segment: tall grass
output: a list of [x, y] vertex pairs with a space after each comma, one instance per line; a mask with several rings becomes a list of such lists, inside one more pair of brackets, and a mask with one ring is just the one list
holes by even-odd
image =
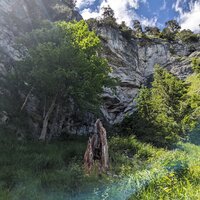
[[11, 133], [1, 133], [0, 138], [0, 199], [4, 200], [9, 199], [45, 199], [49, 193], [56, 193], [65, 194], [77, 191], [79, 187], [83, 184], [82, 180], [84, 175], [82, 167], [82, 163], [83, 153], [86, 147], [86, 140], [81, 138], [69, 139], [69, 141], [48, 143], [18, 141]]
[[179, 143], [177, 149], [171, 150], [160, 149], [137, 141], [134, 137], [113, 137], [109, 139], [110, 166], [110, 170], [108, 174], [99, 175], [94, 173], [90, 176], [85, 175], [83, 168], [83, 156], [87, 142], [87, 139], [78, 137], [74, 138], [69, 138], [64, 141], [56, 141], [49, 143], [43, 143], [31, 141], [17, 141], [16, 137], [8, 132], [4, 131], [0, 133], [0, 200], [60, 200], [64, 199], [79, 200], [123, 200], [128, 199], [132, 200], [137, 199], [167, 199], [191, 199], [198, 200], [200, 195], [200, 146], [189, 143]]
[[[200, 200], [200, 147], [194, 144], [188, 143], [179, 143], [177, 150], [167, 152], [165, 155], [162, 155], [162, 162], [157, 162], [155, 166], [164, 166], [165, 170], [166, 171], [164, 175], [154, 179], [148, 184], [140, 190], [135, 193], [130, 199], [131, 200], [173, 200]], [[193, 134], [191, 138], [195, 137]], [[197, 141], [194, 142], [197, 144]]]

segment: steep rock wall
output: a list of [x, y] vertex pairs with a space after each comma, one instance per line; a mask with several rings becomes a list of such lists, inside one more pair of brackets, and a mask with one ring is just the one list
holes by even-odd
[[151, 80], [155, 64], [158, 64], [167, 69], [172, 73], [182, 79], [185, 79], [188, 75], [192, 73], [191, 66], [191, 58], [200, 55], [200, 42], [196, 43], [184, 43], [180, 41], [171, 42], [161, 39], [135, 39], [125, 38], [120, 30], [114, 27], [107, 25], [94, 26], [93, 28], [102, 40], [104, 50], [103, 52], [103, 56], [108, 59], [109, 63], [113, 70], [110, 77], [117, 77], [121, 81], [120, 85], [116, 87], [116, 91], [113, 95], [112, 90], [106, 89], [103, 95], [104, 100], [104, 104], [102, 107], [102, 111], [105, 117], [110, 124], [114, 124], [119, 123], [123, 120], [125, 116], [133, 113], [137, 104], [134, 100], [138, 93], [139, 88], [143, 85], [148, 84], [149, 80]]
[[[177, 76], [183, 79], [187, 77], [191, 72], [191, 58], [200, 54], [200, 43], [192, 43], [186, 44], [179, 42], [169, 43], [168, 41], [160, 39], [147, 39], [125, 38], [121, 31], [117, 28], [104, 24], [93, 27], [101, 39], [103, 46], [103, 51], [102, 56], [108, 59], [109, 64], [112, 68], [111, 77], [116, 77], [121, 81], [114, 93], [107, 87], [102, 95], [104, 100], [101, 110], [107, 122], [112, 125], [121, 122], [125, 116], [133, 113], [136, 107], [135, 99], [141, 86], [151, 80], [155, 64], [159, 64], [167, 69]], [[60, 20], [64, 20], [69, 21], [74, 19], [78, 20], [83, 19], [78, 12], [73, 10], [71, 5], [67, 5], [64, 1], [60, 0], [2, 0], [0, 3], [0, 73], [6, 73], [5, 63], [10, 63], [14, 60], [20, 59], [20, 52], [15, 48], [16, 38], [25, 32], [31, 30], [35, 21], [46, 19], [53, 21]], [[95, 119], [89, 112], [86, 117], [80, 117], [78, 113], [70, 113], [66, 114], [63, 108], [61, 113], [58, 108], [59, 114], [59, 123], [55, 123], [58, 129], [62, 129], [61, 132], [67, 132], [75, 134], [86, 134], [92, 131], [92, 125]], [[35, 100], [33, 96], [26, 108], [32, 113], [37, 113]], [[37, 132], [39, 125], [32, 120], [30, 123], [33, 128]], [[56, 128], [52, 126], [51, 129]]]
[[69, 21], [74, 20], [81, 20], [82, 18], [80, 14], [72, 9], [72, 5], [68, 4], [61, 0], [5, 0], [1, 0], [0, 3], [0, 67], [1, 71], [6, 69], [3, 69], [3, 65], [8, 61], [9, 62], [14, 59], [15, 60], [20, 58], [20, 52], [15, 48], [16, 38], [24, 33], [29, 31], [34, 28], [34, 24], [42, 20], [48, 20], [52, 21], [63, 20]]

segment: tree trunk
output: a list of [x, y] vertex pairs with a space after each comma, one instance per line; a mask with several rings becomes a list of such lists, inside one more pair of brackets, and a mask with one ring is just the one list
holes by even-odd
[[100, 120], [98, 119], [95, 124], [95, 134], [91, 137], [89, 139], [86, 151], [84, 157], [84, 166], [87, 173], [89, 173], [91, 172], [95, 162], [96, 160], [99, 164], [99, 173], [107, 171], [109, 167], [109, 159], [108, 148], [106, 131], [102, 124]]
[[106, 131], [102, 124], [100, 120], [98, 119], [96, 123], [97, 129], [99, 134], [101, 147], [101, 161], [100, 159], [101, 165], [100, 164], [101, 168], [102, 171], [106, 171], [108, 169], [109, 165], [109, 156], [108, 151], [107, 136]]
[[46, 137], [48, 124], [51, 113], [52, 113], [55, 106], [55, 102], [56, 102], [57, 95], [56, 95], [53, 100], [49, 109], [45, 116], [44, 120], [43, 121], [43, 126], [40, 137], [39, 136], [39, 140], [45, 141]]
[[86, 151], [84, 155], [84, 163], [85, 171], [86, 169], [87, 173], [90, 173], [92, 169], [94, 162], [93, 156], [94, 158], [93, 152], [92, 141], [91, 143], [92, 139], [90, 138], [89, 138], [87, 147]]
[[26, 105], [29, 98], [33, 89], [33, 87], [32, 87], [25, 99], [25, 100], [22, 106], [21, 107], [20, 111], [22, 111]]
[[52, 121], [51, 128], [48, 140], [52, 140], [51, 139], [53, 136], [54, 135], [57, 133], [58, 135], [58, 122], [59, 118], [58, 120], [59, 116], [59, 108], [60, 108], [58, 104], [56, 107], [56, 110]]

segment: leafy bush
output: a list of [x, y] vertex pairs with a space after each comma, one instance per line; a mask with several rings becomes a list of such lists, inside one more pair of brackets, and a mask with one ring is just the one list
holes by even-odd
[[[25, 124], [28, 130], [30, 117], [26, 109], [26, 99], [30, 100], [29, 96], [32, 95], [38, 102], [36, 108], [39, 116], [37, 122], [43, 127], [40, 136], [41, 141], [46, 139], [48, 130], [48, 124], [51, 120], [57, 107], [67, 109], [73, 112], [71, 106], [63, 102], [69, 101], [78, 110], [86, 110], [94, 113], [98, 113], [101, 100], [99, 96], [103, 91], [103, 86], [111, 86], [115, 81], [107, 75], [112, 71], [108, 65], [106, 60], [97, 56], [97, 52], [100, 51], [100, 40], [93, 31], [89, 31], [89, 26], [82, 20], [78, 22], [58, 22], [53, 24], [49, 27], [45, 27], [34, 30], [23, 38], [20, 44], [27, 48], [27, 53], [22, 60], [14, 62], [14, 67], [6, 74], [4, 78], [0, 80], [3, 90], [4, 95], [1, 95], [1, 99], [0, 108], [8, 113], [9, 117], [14, 121], [15, 128], [24, 130]], [[42, 117], [42, 108], [46, 107], [45, 117]], [[57, 117], [57, 121], [61, 120]]]
[[185, 30], [185, 29], [181, 31], [178, 33], [177, 32], [176, 38], [182, 40], [184, 42], [198, 42], [199, 38], [198, 38], [197, 34], [194, 33], [190, 30]]
[[160, 179], [153, 182], [145, 189], [141, 191], [132, 197], [131, 200], [135, 199], [142, 200], [146, 200], [153, 199], [151, 200], [162, 199], [188, 199], [195, 200], [199, 198], [200, 192], [199, 186], [190, 181], [186, 178], [181, 181], [177, 178], [175, 174], [171, 173], [170, 173]]
[[197, 73], [200, 73], [200, 58], [196, 57], [197, 58], [193, 58], [192, 61], [192, 66], [193, 70]]
[[127, 137], [112, 137], [109, 141], [110, 151], [111, 169], [112, 169], [114, 173], [121, 174], [125, 175], [133, 173], [139, 166], [140, 165], [140, 169], [142, 167], [140, 164], [141, 162], [145, 162], [144, 163], [154, 156], [155, 156], [156, 152], [156, 151], [152, 146], [147, 144], [143, 144], [137, 141], [135, 137], [131, 136]]
[[169, 28], [164, 28], [160, 34], [160, 38], [167, 39], [169, 41], [174, 41], [175, 37], [175, 34], [172, 33]]
[[183, 177], [185, 174], [186, 176], [189, 171], [189, 167], [187, 161], [181, 160], [174, 160], [176, 161], [171, 161], [168, 163], [166, 165], [167, 170], [174, 173], [177, 177]]
[[128, 40], [129, 42], [131, 40], [132, 36], [132, 29], [126, 26], [125, 22], [124, 21], [120, 24], [122, 25], [119, 25], [119, 29], [121, 30], [122, 34], [122, 36]]
[[36, 143], [28, 141], [23, 143], [15, 140], [15, 136], [7, 132], [6, 134], [0, 134], [0, 161], [1, 165], [0, 176], [0, 199], [10, 199], [17, 200], [26, 199], [34, 200], [47, 199], [51, 200], [80, 199], [102, 199], [105, 195], [111, 199], [115, 199], [123, 197], [127, 200], [130, 195], [134, 193], [132, 199], [180, 199], [182, 198], [196, 200], [200, 193], [199, 189], [200, 181], [200, 150], [198, 145], [179, 143], [177, 150], [168, 151], [156, 148], [150, 145], [141, 143], [135, 137], [113, 137], [109, 139], [109, 151], [111, 164], [110, 173], [99, 176], [97, 171], [93, 173], [89, 176], [84, 174], [82, 161], [87, 141], [83, 138], [78, 137], [64, 141], [54, 142], [47, 144]]
[[[144, 87], [140, 89], [140, 92], [137, 98], [137, 111], [130, 117], [124, 121], [121, 126], [124, 132], [133, 133], [140, 139], [144, 141], [149, 142], [157, 146], [166, 147], [171, 147], [178, 141], [186, 135], [189, 131], [195, 127], [194, 125], [197, 123], [198, 118], [194, 118], [194, 114], [198, 115], [199, 105], [195, 108], [194, 103], [198, 104], [198, 101], [192, 101], [192, 96], [187, 92], [192, 90], [191, 85], [189, 88], [187, 83], [179, 79], [167, 71], [167, 70], [155, 65], [154, 80], [152, 83], [152, 88], [148, 88]], [[198, 87], [198, 82], [193, 85]]]

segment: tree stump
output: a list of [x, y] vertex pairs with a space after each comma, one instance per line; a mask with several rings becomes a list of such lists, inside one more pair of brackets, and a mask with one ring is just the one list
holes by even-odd
[[94, 166], [95, 162], [98, 162], [99, 168], [99, 173], [107, 171], [109, 167], [109, 158], [108, 149], [107, 136], [106, 131], [101, 122], [99, 118], [95, 123], [94, 128], [94, 133], [91, 138], [90, 136], [88, 142], [88, 143], [86, 151], [84, 155], [84, 166], [87, 173], [90, 173], [92, 170]]

